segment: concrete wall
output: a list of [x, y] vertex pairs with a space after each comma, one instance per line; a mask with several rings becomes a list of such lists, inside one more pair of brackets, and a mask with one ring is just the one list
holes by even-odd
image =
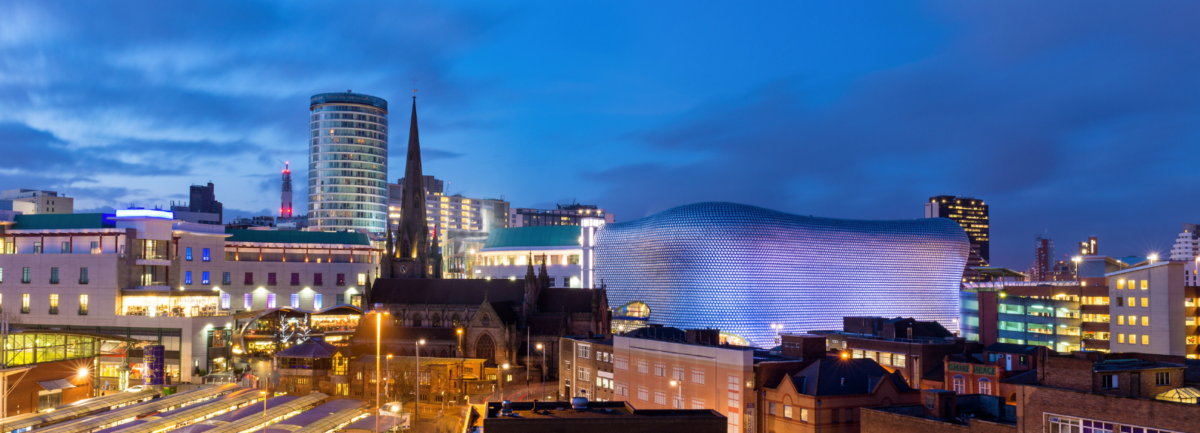
[[[1145, 266], [1110, 275], [1109, 282], [1111, 329], [1110, 347], [1113, 352], [1133, 352], [1172, 355], [1184, 355], [1194, 352], [1196, 346], [1189, 347], [1186, 343], [1184, 292], [1184, 262], [1160, 262], [1152, 266]], [[1145, 334], [1150, 336], [1149, 344], [1143, 344], [1142, 338]], [[1150, 317], [1148, 326], [1142, 325], [1142, 317]], [[1131, 344], [1128, 335], [1135, 335], [1138, 341]], [[1129, 316], [1136, 316], [1136, 324], [1129, 324]], [[1122, 326], [1116, 316], [1124, 316], [1125, 322]], [[1143, 298], [1148, 298], [1148, 307], [1142, 307]], [[1136, 282], [1136, 288], [1128, 289], [1131, 281]], [[1142, 282], [1147, 282], [1147, 289], [1141, 289]], [[1125, 342], [1121, 341], [1119, 335], [1125, 337]]]

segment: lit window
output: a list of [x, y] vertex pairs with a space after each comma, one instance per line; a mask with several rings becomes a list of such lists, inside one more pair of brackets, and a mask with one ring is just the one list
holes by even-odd
[[252, 294], [248, 293], [244, 295], [244, 300], [243, 305], [245, 310], [251, 310], [252, 308]]
[[322, 308], [322, 294], [314, 294], [314, 310], [318, 310]]
[[1148, 334], [1144, 334], [1143, 336], [1142, 334], [1142, 344], [1145, 345], [1149, 345], [1150, 343], [1150, 337]]
[[190, 247], [186, 247], [185, 252], [185, 260], [188, 261], [192, 261], [193, 259], [192, 248]]
[[1124, 279], [1120, 279], [1117, 283], [1117, 289], [1120, 290], [1124, 289], [1125, 287], [1125, 281]]
[[1125, 316], [1117, 316], [1118, 318], [1118, 325], [1124, 325], [1125, 323]]
[[1141, 320], [1142, 327], [1143, 326], [1149, 326], [1149, 316], [1143, 316]]
[[211, 261], [210, 250], [211, 249], [205, 248], [203, 249], [202, 250], [202, 261], [206, 262]]
[[359, 273], [357, 277], [358, 285], [363, 286], [367, 285], [366, 284], [367, 274], [363, 273]]
[[268, 293], [267, 296], [267, 308], [276, 308], [276, 295], [273, 293]]
[[202, 285], [206, 285], [210, 284], [210, 272], [208, 271], [202, 271], [201, 279], [201, 283]]
[[79, 310], [78, 315], [88, 315], [88, 303], [89, 299], [87, 294], [81, 294], [79, 300], [80, 304], [79, 305]]
[[221, 309], [226, 310], [230, 309], [231, 299], [231, 295], [228, 293], [222, 293], [220, 303], [221, 301]]
[[1145, 297], [1141, 298], [1141, 307], [1149, 307], [1149, 299], [1148, 297]]
[[1148, 290], [1148, 280], [1141, 280], [1140, 282], [1140, 286], [1141, 290]]
[[1123, 334], [1118, 334], [1118, 343], [1124, 344], [1125, 342], [1125, 335]]

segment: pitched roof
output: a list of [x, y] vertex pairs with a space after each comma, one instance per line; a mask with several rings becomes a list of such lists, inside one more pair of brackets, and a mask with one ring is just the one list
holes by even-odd
[[491, 302], [522, 302], [524, 298], [524, 280], [515, 281], [500, 279], [487, 280], [483, 279], [417, 279], [395, 278], [393, 279], [377, 279], [372, 286], [372, 301], [378, 303], [403, 304], [424, 304], [479, 305], [486, 299]]
[[326, 342], [311, 339], [303, 343], [291, 347], [277, 353], [275, 357], [296, 358], [331, 358], [338, 348]]
[[541, 247], [580, 247], [581, 230], [579, 226], [534, 226], [530, 227], [506, 228], [493, 229], [490, 233], [483, 249], [523, 249]]
[[495, 302], [490, 302], [497, 315], [497, 317], [503, 324], [516, 324], [519, 318], [516, 310], [518, 307], [519, 303], [511, 301]]
[[289, 231], [261, 230], [247, 230], [225, 229], [226, 234], [232, 234], [230, 238], [226, 238], [226, 242], [271, 243], [284, 244], [342, 244], [371, 246], [367, 234], [352, 232]]
[[921, 380], [927, 380], [940, 382], [944, 382], [945, 378], [945, 368], [944, 361], [939, 361], [936, 365], [927, 372], [921, 376]]
[[1000, 381], [1003, 383], [1014, 384], [1037, 384], [1037, 369], [1032, 369]]
[[871, 394], [884, 381], [890, 381], [901, 392], [914, 391], [898, 373], [890, 373], [872, 359], [849, 359], [827, 358], [814, 363], [792, 377], [793, 384], [799, 392], [806, 395], [821, 396]]
[[90, 229], [115, 228], [115, 223], [109, 219], [114, 215], [98, 213], [78, 213], [74, 214], [50, 214], [16, 215], [14, 219], [16, 223], [11, 230], [42, 230], [65, 229]]
[[533, 335], [546, 336], [559, 336], [563, 334], [564, 324], [564, 318], [560, 315], [555, 315], [551, 316], [536, 316], [529, 319], [528, 324], [530, 331]]
[[597, 294], [591, 289], [549, 288], [540, 291], [538, 298], [538, 311], [545, 313], [557, 313], [561, 312], [574, 313], [586, 313], [592, 311], [592, 298]]

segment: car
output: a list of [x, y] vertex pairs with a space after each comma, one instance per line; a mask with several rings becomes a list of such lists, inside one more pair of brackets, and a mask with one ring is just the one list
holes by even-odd
[[143, 385], [137, 385], [133, 386], [130, 386], [123, 391], [128, 392], [137, 392], [145, 390], [145, 386]]

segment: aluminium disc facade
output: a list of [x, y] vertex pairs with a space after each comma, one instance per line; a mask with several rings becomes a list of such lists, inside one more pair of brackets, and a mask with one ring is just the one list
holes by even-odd
[[782, 332], [841, 329], [843, 316], [900, 316], [937, 321], [953, 331], [958, 328], [960, 282], [969, 251], [968, 236], [956, 222], [945, 218], [882, 221], [850, 220], [802, 216], [734, 203], [708, 202], [677, 207], [642, 219], [605, 225], [596, 235], [596, 276], [604, 282], [613, 309], [637, 300], [648, 304], [651, 322], [688, 329], [713, 327], [745, 338], [759, 347], [773, 347], [776, 334], [772, 324], [783, 324]]

